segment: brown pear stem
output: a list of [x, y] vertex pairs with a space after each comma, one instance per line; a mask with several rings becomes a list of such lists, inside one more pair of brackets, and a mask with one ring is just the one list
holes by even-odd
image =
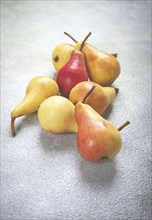
[[117, 53], [112, 53], [111, 55], [117, 58], [118, 53], [117, 55]]
[[86, 41], [89, 37], [91, 34], [91, 32], [89, 32], [87, 36], [86, 36], [82, 42], [80, 47], [80, 51], [81, 51]]
[[63, 33], [68, 36], [70, 38], [76, 43], [78, 43], [78, 41], [73, 38], [69, 33], [65, 32]]
[[86, 100], [91, 93], [92, 93], [95, 88], [95, 86], [92, 86], [92, 87], [89, 91], [85, 96], [82, 101], [82, 103], [85, 103]]
[[117, 94], [119, 92], [119, 88], [115, 88], [115, 93]]
[[120, 131], [125, 127], [131, 123], [128, 121], [125, 122], [125, 123], [121, 125], [118, 129], [118, 131]]
[[13, 136], [17, 135], [16, 134], [16, 132], [14, 124], [16, 118], [11, 118], [11, 131]]

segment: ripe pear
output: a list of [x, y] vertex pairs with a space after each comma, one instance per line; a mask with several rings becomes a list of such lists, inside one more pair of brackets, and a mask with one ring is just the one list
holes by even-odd
[[[76, 40], [70, 35], [66, 32], [63, 33], [65, 34], [71, 38], [76, 44], [77, 45], [67, 44], [65, 43], [59, 44], [53, 49], [52, 56], [52, 62], [56, 70], [58, 71], [68, 62], [70, 58], [72, 53], [75, 49], [79, 49], [82, 42], [79, 42]], [[107, 54], [113, 56], [116, 58], [117, 58], [117, 53], [113, 53], [111, 54]], [[83, 49], [82, 50], [83, 52]]]
[[38, 110], [40, 104], [46, 99], [51, 96], [56, 95], [59, 93], [59, 89], [57, 84], [55, 80], [51, 79], [50, 77], [44, 76], [40, 76], [33, 78], [29, 83], [27, 87], [25, 96], [21, 103], [11, 112], [11, 130], [14, 137], [16, 133], [15, 129], [14, 124], [15, 119], [21, 116], [29, 114]]
[[73, 104], [73, 103], [66, 98], [62, 96], [54, 96], [47, 98], [40, 106], [38, 112], [38, 118], [41, 125], [44, 130], [51, 133], [60, 133], [73, 132], [77, 132], [77, 125], [75, 117], [74, 108], [75, 108]]
[[120, 73], [120, 64], [117, 58], [112, 55], [105, 52], [96, 48], [88, 43], [85, 43], [82, 49], [82, 51], [85, 55], [87, 70], [90, 80], [95, 82], [103, 86], [107, 86], [112, 84], [118, 77]]
[[[103, 51], [85, 42], [82, 48], [82, 52], [84, 53], [85, 57], [87, 70], [89, 77], [90, 80], [95, 82], [103, 86], [107, 86], [113, 83], [118, 77], [120, 73], [120, 64], [117, 58], [117, 54], [110, 54]], [[82, 42], [78, 42], [74, 39], [75, 42], [77, 42], [75, 46], [75, 49], [79, 49], [81, 46]], [[66, 36], [67, 34], [73, 41], [73, 37], [67, 33], [65, 32]]]
[[85, 42], [90, 35], [90, 32], [85, 38], [82, 43], [79, 49], [80, 50], [74, 50], [71, 55], [70, 60], [61, 68], [57, 74], [57, 78], [56, 80], [58, 84], [61, 94], [67, 97], [68, 97], [71, 90], [74, 86], [80, 82], [89, 80], [88, 79], [88, 75], [86, 69], [84, 56], [82, 52], [81, 53], [81, 48], [82, 48]]
[[[78, 127], [77, 138], [77, 144], [78, 150], [81, 156], [87, 160], [92, 161], [97, 161], [103, 158], [109, 159], [113, 159], [118, 153], [119, 152], [122, 145], [122, 139], [120, 134], [119, 131], [128, 124], [130, 123], [128, 122], [127, 122], [122, 126], [118, 129], [112, 124], [108, 121], [106, 120], [100, 115], [90, 106], [87, 104], [80, 102], [78, 102], [75, 107], [75, 115]], [[84, 101], [87, 98], [85, 97]]]
[[74, 46], [69, 44], [63, 43], [62, 44], [58, 44], [54, 49], [52, 55], [52, 62], [56, 70], [59, 71], [69, 60], [73, 51], [74, 51]]
[[115, 98], [118, 91], [117, 87], [116, 89], [112, 87], [103, 87], [96, 83], [91, 81], [84, 81], [86, 82], [81, 82], [74, 86], [70, 93], [69, 98], [72, 103], [76, 104], [77, 102], [81, 102], [86, 94], [87, 94], [92, 87], [92, 86], [96, 86], [94, 90], [89, 96], [86, 100], [85, 103], [89, 105], [96, 111], [100, 114], [103, 114], [104, 112], [107, 108], [113, 101]]

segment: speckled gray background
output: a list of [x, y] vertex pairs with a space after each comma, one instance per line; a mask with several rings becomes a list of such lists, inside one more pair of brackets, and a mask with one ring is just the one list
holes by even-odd
[[[152, 219], [151, 207], [152, 203], [151, 169], [152, 153], [150, 144], [151, 134], [150, 120], [151, 106], [151, 95], [150, 91], [151, 81], [151, 1], [22, 1], [2, 1], [1, 53], [2, 57], [1, 75], [1, 219], [12, 220], [86, 220], [142, 219], [147, 220]], [[55, 71], [51, 62], [51, 53], [56, 44], [63, 42], [73, 43], [63, 34], [63, 30], [68, 32], [81, 41], [88, 32], [93, 31], [88, 42], [108, 52], [117, 52], [122, 68], [120, 78], [113, 84], [121, 90], [109, 112], [103, 115], [118, 127], [127, 120], [131, 121], [130, 125], [122, 131], [123, 144], [120, 154], [112, 161], [93, 163], [87, 162], [81, 158], [76, 149], [76, 134], [48, 134], [41, 129], [37, 119], [37, 113], [16, 120], [17, 136], [13, 139], [10, 132], [10, 112], [23, 98], [27, 84], [34, 76], [41, 75], [53, 76]]]

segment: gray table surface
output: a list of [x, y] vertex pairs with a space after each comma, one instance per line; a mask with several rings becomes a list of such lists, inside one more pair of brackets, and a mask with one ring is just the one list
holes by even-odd
[[[1, 219], [14, 220], [26, 219], [51, 220], [95, 220], [104, 219], [108, 220], [119, 219], [152, 219], [151, 207], [152, 203], [151, 169], [152, 153], [150, 144], [151, 134], [151, 92], [151, 1], [21, 1], [2, 1], [1, 53], [2, 57], [1, 76]], [[88, 32], [93, 31], [88, 42], [99, 48], [108, 52], [117, 52], [122, 68], [120, 76], [113, 85], [119, 88], [120, 92], [114, 102], [111, 109], [104, 116], [117, 127], [127, 120], [131, 121], [130, 125], [122, 131], [123, 145], [121, 151], [114, 160], [96, 163], [86, 161], [78, 154], [76, 146], [76, 134], [47, 134], [39, 125], [36, 113], [16, 120], [17, 136], [13, 138], [10, 132], [10, 112], [23, 98], [27, 84], [34, 76], [41, 75], [54, 76], [55, 70], [51, 62], [51, 53], [56, 44], [64, 42], [73, 43], [63, 34], [64, 30], [70, 33], [77, 39], [82, 40]]]

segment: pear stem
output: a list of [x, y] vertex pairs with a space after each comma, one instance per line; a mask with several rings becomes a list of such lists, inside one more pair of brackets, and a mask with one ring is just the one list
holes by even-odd
[[89, 91], [85, 96], [82, 101], [82, 103], [85, 103], [86, 100], [91, 93], [92, 93], [95, 88], [95, 86], [92, 86], [92, 87]]
[[111, 55], [117, 58], [117, 53], [112, 53]]
[[11, 131], [13, 136], [17, 135], [16, 134], [16, 132], [14, 124], [16, 118], [11, 118]]
[[78, 43], [78, 41], [73, 38], [69, 33], [65, 32], [63, 33], [68, 36], [70, 38], [76, 43]]
[[115, 88], [116, 95], [119, 91], [119, 88]]
[[120, 131], [125, 127], [131, 123], [128, 121], [125, 122], [125, 123], [121, 125], [118, 129], [118, 131]]
[[80, 52], [81, 51], [86, 41], [89, 37], [91, 34], [91, 32], [89, 32], [87, 36], [86, 36], [81, 44], [80, 48]]

